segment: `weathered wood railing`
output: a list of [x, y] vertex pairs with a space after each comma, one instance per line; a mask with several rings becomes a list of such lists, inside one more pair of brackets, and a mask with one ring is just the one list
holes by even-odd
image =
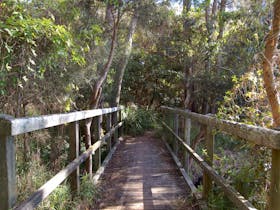
[[[107, 144], [108, 156], [111, 156], [113, 151], [112, 144], [116, 144], [118, 141], [118, 131], [121, 127], [123, 123], [121, 121], [121, 108], [116, 107], [112, 108], [99, 109], [75, 112], [64, 114], [58, 114], [35, 117], [20, 118], [16, 119], [7, 115], [0, 115], [0, 210], [7, 210], [12, 208], [19, 209], [33, 209], [68, 177], [70, 180], [71, 191], [78, 193], [80, 189], [80, 174], [79, 167], [83, 162], [92, 158], [92, 154], [94, 154], [94, 168], [97, 170], [93, 178], [97, 180], [104, 169], [101, 165], [101, 147], [106, 142]], [[69, 143], [70, 147], [69, 152], [69, 158], [71, 162], [62, 170], [58, 173], [35, 192], [25, 201], [16, 207], [14, 206], [17, 200], [16, 185], [16, 161], [15, 136], [34, 131], [66, 124], [69, 126]], [[80, 142], [79, 125], [79, 121], [86, 120], [93, 118], [92, 129], [94, 133], [94, 143], [84, 152], [80, 155], [79, 140]], [[106, 115], [106, 134], [101, 138], [101, 117]], [[89, 161], [89, 167], [92, 168], [92, 161]]]
[[[213, 162], [214, 144], [215, 137], [213, 133], [214, 130], [228, 134], [251, 142], [258, 145], [264, 146], [272, 150], [272, 154], [271, 175], [270, 174], [271, 184], [268, 199], [268, 208], [274, 210], [280, 210], [280, 131], [234, 122], [218, 119], [210, 115], [202, 115], [185, 110], [167, 107], [161, 107], [164, 116], [168, 122], [162, 122], [165, 128], [171, 133], [173, 137], [172, 139], [173, 155], [178, 162], [178, 158], [176, 156], [178, 153], [178, 143], [180, 143], [186, 152], [185, 157], [185, 164], [177, 163], [190, 186], [195, 196], [200, 199], [196, 189], [193, 184], [186, 171], [188, 171], [188, 154], [203, 170], [203, 198], [207, 199], [210, 191], [212, 187], [213, 181], [220, 186], [222, 190], [233, 203], [240, 209], [256, 209], [255, 207], [230, 185], [226, 181], [222, 176], [218, 175], [216, 171], [212, 167]], [[205, 133], [206, 149], [207, 153], [204, 160], [190, 147], [190, 142], [191, 122], [193, 121], [202, 125], [202, 129], [205, 129]], [[181, 116], [185, 118], [184, 129], [184, 139], [181, 138], [178, 133], [178, 123], [179, 117], [177, 116]]]

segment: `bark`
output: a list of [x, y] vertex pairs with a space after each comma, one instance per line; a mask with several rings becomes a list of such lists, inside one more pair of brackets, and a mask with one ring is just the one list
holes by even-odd
[[[224, 30], [224, 22], [225, 21], [221, 20], [219, 22], [219, 32], [217, 37], [217, 41], [221, 40], [223, 38]], [[225, 12], [227, 0], [221, 0], [219, 12], [221, 14]], [[216, 69], [217, 73], [220, 67], [221, 67], [222, 61], [222, 56], [220, 51], [217, 57], [217, 62]]]
[[[272, 27], [267, 37], [264, 54], [263, 67], [263, 75], [264, 83], [268, 98], [271, 108], [273, 120], [273, 126], [278, 129], [280, 125], [280, 106], [279, 95], [276, 84], [275, 85], [274, 71], [273, 67], [274, 63], [273, 58], [278, 42], [280, 30], [280, 0], [275, 0], [274, 5], [274, 15], [272, 23]], [[268, 209], [279, 209], [280, 202], [279, 201], [280, 192], [279, 169], [280, 150], [275, 150], [275, 148], [272, 152], [272, 156], [271, 179], [271, 183], [269, 195]]]
[[90, 101], [90, 108], [92, 109], [97, 108], [100, 97], [102, 90], [102, 88], [101, 88], [106, 78], [111, 66], [115, 52], [116, 42], [117, 34], [117, 30], [119, 23], [119, 18], [118, 16], [116, 23], [114, 20], [114, 23], [111, 41], [111, 46], [107, 61], [100, 73], [100, 75], [97, 80], [93, 88]]
[[[193, 60], [191, 57], [187, 56], [185, 60], [184, 75], [184, 84], [185, 88], [184, 99], [184, 108], [191, 110], [192, 104], [192, 99], [193, 87], [191, 79], [193, 71], [192, 72]], [[188, 16], [191, 6], [191, 0], [184, 0], [183, 3], [183, 14], [185, 19], [184, 24], [184, 33], [186, 37], [188, 44], [191, 44], [191, 31], [190, 29], [192, 21]]]
[[[99, 103], [102, 92], [102, 86], [106, 78], [111, 66], [115, 52], [117, 35], [117, 30], [119, 25], [120, 17], [120, 10], [118, 10], [117, 15], [117, 17], [114, 17], [112, 5], [108, 4], [107, 6], [107, 10], [108, 14], [110, 11], [112, 19], [107, 17], [105, 18], [109, 18], [105, 21], [112, 21], [112, 26], [113, 26], [112, 30], [111, 45], [107, 61], [104, 66], [101, 70], [99, 76], [92, 89], [92, 91], [89, 104], [90, 109], [94, 109], [97, 108]], [[85, 145], [88, 149], [91, 145], [91, 129], [92, 119], [89, 119], [85, 120]], [[88, 162], [86, 167], [88, 171], [89, 174], [90, 172]]]
[[274, 6], [274, 16], [272, 24], [272, 27], [267, 37], [264, 54], [263, 67], [263, 75], [264, 83], [268, 98], [269, 102], [271, 106], [272, 113], [274, 125], [274, 127], [279, 127], [280, 125], [280, 106], [279, 95], [276, 87], [273, 69], [273, 56], [277, 46], [279, 36], [280, 28], [280, 0], [276, 0]]
[[208, 73], [211, 69], [211, 59], [212, 51], [211, 42], [214, 41], [214, 37], [215, 33], [214, 32], [216, 28], [217, 16], [217, 5], [218, 1], [216, 0], [214, 0], [212, 4], [212, 6], [210, 9], [210, 3], [206, 5], [205, 12], [205, 20], [208, 36], [208, 52], [207, 56], [205, 60], [205, 68]]
[[[223, 38], [224, 28], [224, 22], [225, 21], [221, 20], [219, 22], [219, 33], [217, 38], [218, 40]], [[227, 0], [221, 0], [219, 12], [221, 14], [225, 12]]]
[[138, 18], [138, 14], [137, 7], [134, 12], [133, 16], [131, 19], [130, 25], [129, 32], [126, 39], [126, 45], [125, 52], [119, 63], [118, 68], [114, 77], [114, 84], [112, 92], [112, 100], [111, 102], [112, 106], [118, 106], [120, 101], [120, 97], [122, 85], [123, 78], [126, 67], [132, 50], [133, 36], [135, 32], [137, 24]]

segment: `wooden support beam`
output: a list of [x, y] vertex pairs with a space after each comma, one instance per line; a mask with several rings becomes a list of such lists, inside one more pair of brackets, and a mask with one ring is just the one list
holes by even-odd
[[[96, 116], [98, 117], [95, 117], [93, 121], [94, 137], [94, 142], [96, 142], [100, 140], [101, 138], [101, 116]], [[95, 152], [94, 157], [94, 169], [95, 171], [98, 170], [98, 169], [101, 165], [101, 147]]]
[[[121, 114], [122, 110], [119, 110], [118, 113], [118, 122], [121, 122], [122, 120], [122, 112]], [[121, 137], [123, 134], [123, 127], [120, 127], [118, 135], [118, 137]]]
[[[106, 115], [106, 132], [109, 132], [111, 130], [112, 124], [112, 117], [111, 113], [110, 113]], [[109, 138], [107, 142], [107, 151], [109, 152], [111, 150], [112, 146], [112, 138]]]
[[[70, 161], [72, 161], [77, 158], [79, 157], [80, 151], [80, 147], [79, 142], [80, 138], [79, 131], [79, 122], [74, 122], [69, 125], [69, 148], [70, 146], [69, 153], [69, 157]], [[80, 192], [80, 170], [79, 165], [76, 170], [71, 173], [70, 178], [70, 182], [71, 192], [74, 192], [74, 194], [79, 194]]]
[[[174, 116], [174, 131], [179, 137], [179, 116], [180, 115], [176, 114]], [[173, 137], [173, 144], [174, 152], [177, 157], [179, 149], [178, 145], [178, 142], [176, 137]]]
[[280, 208], [280, 150], [272, 150], [272, 159], [271, 176], [270, 180], [271, 180], [268, 202], [268, 209], [271, 210], [279, 210]]
[[[191, 119], [190, 119], [186, 117], [183, 119], [185, 119], [184, 128], [184, 141], [185, 139], [186, 144], [190, 146], [191, 136]], [[185, 150], [184, 157], [184, 166], [187, 173], [189, 174], [190, 170], [189, 165], [190, 161], [188, 152], [186, 151]]]
[[[211, 127], [212, 126], [208, 126], [203, 128], [204, 129], [206, 129], [206, 134], [205, 138], [206, 144], [206, 150], [207, 154], [205, 155], [205, 159], [208, 165], [211, 167], [213, 166], [213, 162], [214, 144], [214, 138], [213, 131]], [[209, 194], [212, 188], [212, 180], [210, 175], [209, 175], [207, 170], [204, 170], [203, 177], [203, 197], [207, 200], [209, 196]]]
[[13, 207], [16, 202], [16, 176], [15, 143], [14, 137], [11, 134], [11, 123], [12, 117], [7, 115], [0, 115], [0, 209], [7, 210]]
[[[115, 126], [118, 124], [118, 116], [117, 112], [113, 112], [112, 115], [112, 125]], [[118, 130], [115, 130], [115, 132], [113, 138], [113, 144], [115, 144], [118, 140]]]
[[[93, 172], [93, 163], [92, 156], [91, 154], [85, 162], [85, 167], [86, 171], [90, 178], [92, 178]], [[91, 147], [92, 143], [91, 137], [86, 137], [86, 138], [88, 142], [87, 141], [85, 146], [87, 150], [88, 149]], [[85, 123], [86, 129], [89, 129], [91, 131], [92, 124], [91, 120], [87, 119], [84, 121], [89, 121]], [[90, 132], [90, 133], [92, 137], [92, 132]]]

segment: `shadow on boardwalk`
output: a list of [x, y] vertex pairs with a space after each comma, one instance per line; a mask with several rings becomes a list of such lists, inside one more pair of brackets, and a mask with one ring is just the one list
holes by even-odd
[[192, 207], [191, 200], [190, 191], [183, 178], [176, 167], [170, 155], [162, 142], [154, 137], [149, 131], [144, 136], [138, 137], [127, 137], [121, 142], [107, 167], [103, 176], [101, 179], [101, 185], [102, 193], [101, 198], [95, 209], [118, 210], [150, 210], [185, 209], [197, 209]]

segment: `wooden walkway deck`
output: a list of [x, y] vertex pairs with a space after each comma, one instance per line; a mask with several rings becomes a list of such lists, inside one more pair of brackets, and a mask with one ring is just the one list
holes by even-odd
[[133, 137], [127, 137], [121, 142], [106, 169], [104, 174], [101, 178], [101, 185], [102, 193], [101, 198], [96, 209], [113, 210], [156, 210], [179, 209], [195, 209], [192, 205], [192, 199], [190, 195], [190, 191], [188, 187], [176, 166], [171, 156], [161, 140], [157, 139], [150, 133], [146, 133], [144, 136], [132, 138]]

